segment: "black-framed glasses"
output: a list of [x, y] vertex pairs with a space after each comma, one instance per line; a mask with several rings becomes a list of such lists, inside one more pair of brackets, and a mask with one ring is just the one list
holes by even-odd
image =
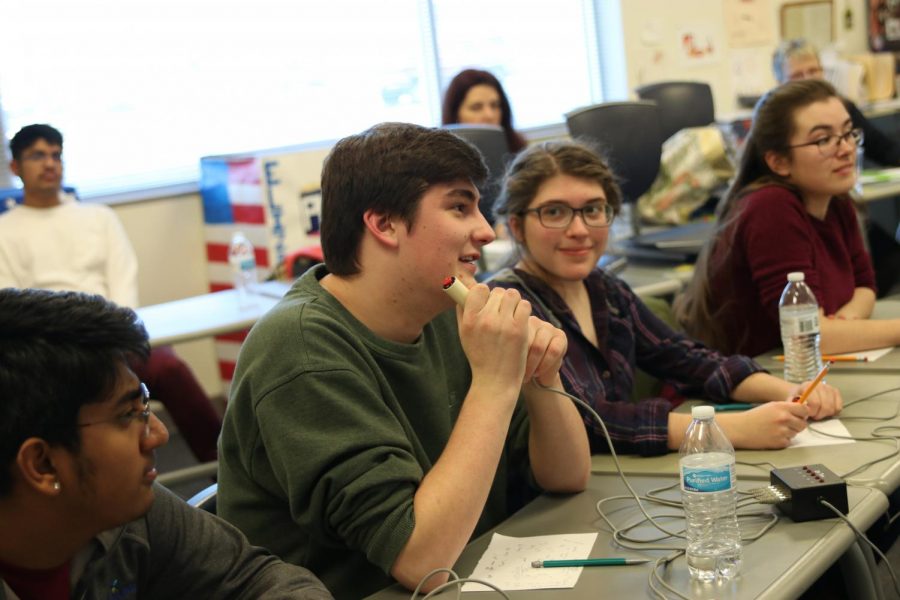
[[828, 135], [814, 141], [798, 144], [788, 146], [788, 148], [795, 148], [809, 146], [816, 146], [823, 157], [830, 157], [837, 153], [839, 145], [843, 141], [855, 147], [863, 146], [864, 140], [864, 131], [860, 128], [854, 128], [843, 134], [834, 134]]
[[142, 411], [133, 407], [129, 410], [115, 417], [86, 423], [79, 423], [77, 427], [85, 427], [103, 424], [113, 424], [117, 425], [123, 429], [129, 428], [133, 422], [139, 420], [143, 422], [144, 430], [144, 435], [149, 435], [149, 420], [151, 413], [150, 404], [150, 394], [146, 385], [141, 381], [140, 386]]
[[576, 213], [580, 215], [585, 225], [589, 227], [599, 228], [610, 226], [614, 219], [615, 212], [612, 206], [606, 203], [595, 202], [576, 209], [564, 203], [553, 203], [534, 208], [524, 210], [519, 214], [535, 213], [543, 226], [548, 228], [559, 229], [567, 228], [573, 220]]

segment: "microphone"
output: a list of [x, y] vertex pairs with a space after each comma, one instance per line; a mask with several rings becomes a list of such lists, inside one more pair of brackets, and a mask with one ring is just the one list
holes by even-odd
[[453, 276], [449, 276], [443, 280], [443, 289], [455, 302], [461, 306], [464, 306], [469, 292], [468, 288], [459, 280]]

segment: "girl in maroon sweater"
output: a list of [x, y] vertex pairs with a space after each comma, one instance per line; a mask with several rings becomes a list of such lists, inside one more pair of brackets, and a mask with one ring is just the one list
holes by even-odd
[[854, 128], [849, 114], [831, 84], [818, 80], [792, 81], [769, 92], [757, 106], [750, 134], [742, 156], [739, 171], [719, 210], [719, 228], [699, 258], [691, 285], [676, 304], [677, 315], [689, 333], [723, 352], [756, 355], [780, 346], [778, 302], [789, 272], [802, 271], [820, 306], [821, 349], [823, 353], [847, 352], [900, 344], [900, 320], [868, 321], [875, 303], [875, 284], [871, 261], [865, 249], [851, 201], [847, 194], [856, 182], [856, 151], [863, 141], [862, 130]]

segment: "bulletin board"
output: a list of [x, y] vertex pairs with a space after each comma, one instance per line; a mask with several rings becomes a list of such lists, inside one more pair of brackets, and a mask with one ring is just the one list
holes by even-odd
[[900, 52], [900, 0], [867, 0], [867, 29], [870, 49], [875, 52], [882, 51]]

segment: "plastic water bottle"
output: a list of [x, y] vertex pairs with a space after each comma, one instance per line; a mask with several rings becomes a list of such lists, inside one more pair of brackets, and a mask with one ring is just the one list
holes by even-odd
[[255, 305], [250, 293], [251, 287], [257, 283], [256, 263], [253, 246], [241, 231], [237, 231], [233, 234], [229, 249], [229, 261], [232, 271], [234, 286], [238, 296], [238, 304], [241, 308]]
[[691, 578], [704, 582], [730, 580], [738, 574], [742, 559], [742, 546], [736, 514], [736, 483], [734, 450], [730, 442], [714, 420], [714, 407], [707, 405], [692, 408], [692, 419], [680, 449], [680, 479], [686, 522], [687, 547], [686, 556]]
[[814, 294], [804, 281], [804, 272], [792, 272], [787, 275], [788, 282], [779, 301], [780, 332], [784, 351], [784, 379], [790, 382], [797, 383], [814, 379], [822, 367], [820, 348], [820, 335], [818, 305]]

